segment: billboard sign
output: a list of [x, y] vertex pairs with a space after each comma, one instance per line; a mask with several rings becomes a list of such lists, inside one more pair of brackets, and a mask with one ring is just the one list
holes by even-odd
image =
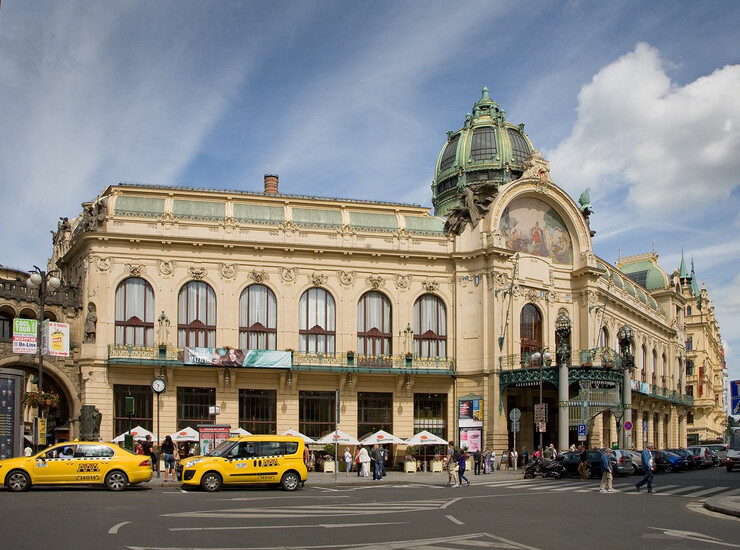
[[37, 320], [29, 319], [13, 318], [13, 354], [35, 354], [37, 351]]
[[67, 357], [71, 354], [69, 350], [70, 344], [69, 324], [44, 320], [42, 328], [42, 354], [63, 357]]
[[290, 368], [292, 364], [291, 352], [287, 351], [263, 350], [244, 350], [227, 347], [222, 348], [186, 347], [183, 353], [183, 363], [188, 365], [218, 366], [260, 368]]

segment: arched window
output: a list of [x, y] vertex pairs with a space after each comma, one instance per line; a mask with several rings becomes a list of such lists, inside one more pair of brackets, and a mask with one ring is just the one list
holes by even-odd
[[647, 373], [649, 365], [648, 362], [648, 357], [646, 345], [642, 345], [642, 359], [641, 363], [642, 369], [642, 373], [641, 377], [643, 382], [647, 382]]
[[542, 347], [542, 319], [539, 310], [532, 304], [526, 304], [522, 309], [520, 317], [520, 329], [521, 351], [522, 356], [539, 351]]
[[128, 345], [150, 347], [154, 346], [154, 294], [151, 285], [143, 278], [132, 277], [123, 281], [117, 288], [115, 298], [115, 343], [119, 345]]
[[686, 375], [689, 376], [693, 376], [694, 364], [692, 360], [687, 359], [686, 362]]
[[609, 333], [607, 328], [603, 326], [600, 332], [599, 347], [603, 349], [608, 347], [609, 337]]
[[300, 319], [299, 324], [300, 352], [305, 353], [318, 353], [335, 354], [335, 302], [332, 296], [325, 290], [321, 288], [312, 288], [303, 293], [300, 299], [299, 309]]
[[657, 351], [653, 348], [651, 360], [652, 359], [651, 363], [652, 383], [654, 385], [656, 385], [657, 381], [657, 366], [658, 362]]
[[687, 316], [691, 316], [692, 314], [692, 308], [690, 305], [686, 307], [686, 314]]
[[392, 354], [391, 341], [392, 337], [391, 316], [391, 305], [389, 300], [383, 293], [372, 291], [364, 294], [359, 300], [357, 314], [357, 353], [361, 356], [387, 356]]
[[665, 354], [666, 353], [662, 354], [661, 363], [661, 376], [665, 379], [666, 379], [668, 375], [667, 364], [667, 358]]
[[277, 319], [276, 298], [274, 292], [264, 285], [254, 284], [246, 288], [240, 296], [239, 309], [239, 348], [247, 349], [276, 350]]
[[178, 299], [178, 347], [216, 347], [216, 298], [214, 290], [206, 282], [191, 281], [181, 288]]
[[446, 307], [440, 298], [431, 294], [424, 294], [415, 301], [413, 309], [414, 355], [418, 357], [446, 357]]
[[12, 338], [13, 314], [10, 312], [0, 311], [0, 338], [7, 339]]

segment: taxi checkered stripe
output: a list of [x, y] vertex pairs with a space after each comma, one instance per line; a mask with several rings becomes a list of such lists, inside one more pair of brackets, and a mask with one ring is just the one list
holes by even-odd
[[245, 457], [240, 457], [228, 458], [227, 461], [240, 461], [255, 460], [259, 460], [277, 458], [282, 458], [288, 455], [270, 455], [268, 456]]
[[49, 462], [56, 461], [79, 460], [92, 461], [99, 460], [111, 460], [115, 457], [58, 457], [56, 458], [39, 458], [36, 460], [43, 460]]

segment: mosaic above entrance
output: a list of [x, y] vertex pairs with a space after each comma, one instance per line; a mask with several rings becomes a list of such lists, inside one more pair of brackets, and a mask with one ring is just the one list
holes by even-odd
[[569, 264], [573, 262], [573, 248], [571, 238], [563, 221], [559, 214], [543, 201], [533, 198], [523, 198], [515, 200], [505, 209], [500, 222], [500, 229], [507, 246], [516, 251], [551, 258], [557, 263]]

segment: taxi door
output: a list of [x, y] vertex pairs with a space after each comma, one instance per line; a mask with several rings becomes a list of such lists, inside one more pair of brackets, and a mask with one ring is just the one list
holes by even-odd
[[105, 446], [97, 444], [80, 444], [77, 448], [74, 459], [74, 465], [73, 472], [69, 480], [72, 483], [88, 484], [93, 483], [102, 483], [110, 466], [112, 457], [114, 453], [111, 449]]
[[71, 444], [63, 444], [50, 449], [35, 459], [33, 478], [35, 483], [69, 483], [73, 477], [75, 468], [74, 455], [76, 451], [77, 445]]
[[224, 482], [241, 484], [253, 482], [255, 473], [253, 463], [258, 451], [259, 442], [249, 441], [243, 441], [235, 445], [226, 458], [226, 464], [224, 468]]
[[282, 469], [284, 468], [285, 456], [285, 447], [283, 442], [275, 441], [263, 441], [259, 443], [259, 455], [254, 459], [255, 483], [276, 483], [280, 482]]

